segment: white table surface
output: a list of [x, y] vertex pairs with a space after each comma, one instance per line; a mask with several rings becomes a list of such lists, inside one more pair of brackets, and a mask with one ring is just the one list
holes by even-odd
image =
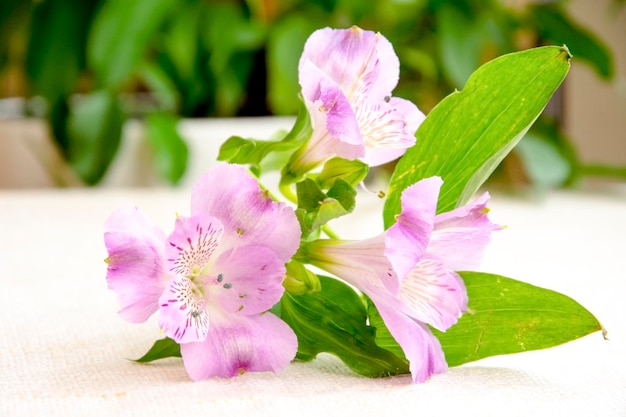
[[[170, 359], [148, 365], [137, 365], [126, 359], [140, 357], [160, 335], [155, 321], [133, 326], [119, 319], [114, 294], [106, 289], [103, 234], [103, 224], [112, 209], [132, 202], [169, 232], [176, 212], [188, 213], [187, 190], [133, 189], [0, 191], [0, 416], [38, 415], [45, 416], [115, 416], [174, 415], [178, 416], [383, 415], [423, 415], [504, 416], [626, 416], [626, 219], [626, 193], [623, 188], [611, 193], [584, 194], [572, 192], [555, 192], [538, 201], [494, 195], [491, 218], [509, 227], [497, 235], [484, 260], [482, 270], [505, 275], [568, 294], [592, 311], [609, 331], [609, 342], [597, 333], [552, 349], [491, 358], [451, 369], [421, 385], [412, 385], [408, 376], [379, 379], [357, 377], [332, 356], [324, 356], [311, 363], [293, 363], [281, 374], [248, 374], [229, 380], [190, 381], [179, 359]], [[381, 202], [367, 195], [359, 201], [359, 214], [336, 228], [346, 238], [377, 233], [380, 222], [372, 214]]]

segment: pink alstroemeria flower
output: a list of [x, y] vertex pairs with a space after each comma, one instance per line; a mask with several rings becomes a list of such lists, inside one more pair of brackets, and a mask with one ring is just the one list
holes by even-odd
[[475, 269], [490, 238], [491, 232], [502, 228], [489, 222], [486, 205], [490, 195], [485, 194], [469, 204], [446, 213], [436, 215], [437, 200], [442, 181], [438, 176], [420, 181], [404, 190], [401, 201], [402, 211], [394, 225], [381, 235], [362, 241], [344, 241], [320, 240], [311, 242], [304, 250], [310, 263], [339, 277], [367, 294], [376, 306], [390, 332], [402, 348], [410, 364], [413, 382], [423, 382], [433, 374], [445, 371], [447, 366], [440, 343], [427, 326], [427, 324], [443, 332], [454, 324], [467, 308], [467, 294], [462, 278], [454, 271]]
[[105, 243], [109, 254], [107, 276], [108, 287], [117, 294], [121, 308], [120, 315], [129, 322], [143, 322], [158, 310], [158, 322], [165, 335], [179, 343], [186, 370], [194, 381], [215, 376], [228, 377], [247, 371], [280, 371], [294, 358], [297, 348], [297, 339], [291, 328], [268, 311], [282, 296], [285, 264], [299, 247], [300, 228], [293, 210], [284, 204], [274, 202], [241, 166], [222, 164], [214, 167], [199, 179], [192, 190], [191, 217], [177, 217], [173, 231], [168, 237], [135, 208], [123, 208], [114, 212], [106, 222]]
[[336, 29], [326, 28], [315, 31], [307, 40], [299, 64], [299, 80], [306, 106], [310, 114], [313, 130], [312, 137], [296, 161], [292, 161], [292, 171], [298, 171], [298, 167], [312, 168], [335, 156], [350, 160], [359, 159], [371, 166], [379, 165], [400, 157], [415, 141], [414, 133], [425, 117], [411, 101], [390, 96], [399, 79], [399, 61], [390, 42], [382, 34], [353, 27], [349, 29]]

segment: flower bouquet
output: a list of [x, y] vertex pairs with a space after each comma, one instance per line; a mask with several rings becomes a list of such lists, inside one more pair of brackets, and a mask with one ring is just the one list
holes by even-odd
[[[378, 377], [410, 373], [414, 382], [423, 382], [451, 367], [489, 356], [551, 347], [603, 329], [597, 319], [582, 306], [565, 295], [500, 276], [476, 271], [490, 236], [504, 228], [491, 222], [488, 216], [489, 193], [476, 194], [484, 181], [532, 125], [568, 72], [570, 55], [566, 47], [543, 47], [503, 56], [477, 69], [462, 91], [450, 94], [426, 118], [412, 102], [391, 95], [399, 77], [399, 60], [385, 36], [355, 27], [347, 29], [319, 29], [307, 41], [298, 67], [302, 107], [291, 131], [269, 140], [231, 137], [221, 147], [217, 163], [197, 180], [191, 192], [190, 215], [177, 215], [172, 232], [167, 234], [134, 207], [119, 208], [105, 223], [108, 286], [118, 297], [121, 318], [134, 323], [144, 322], [155, 313], [163, 335], [138, 363], [180, 355], [191, 380], [233, 376], [256, 371], [280, 371], [294, 359], [308, 361], [323, 352], [334, 354], [359, 375]], [[354, 211], [359, 195], [372, 196], [363, 183], [370, 168], [399, 159], [386, 189], [377, 196], [385, 199], [380, 233], [364, 240], [340, 239], [331, 225]], [[266, 184], [267, 178], [278, 178], [278, 184]]]

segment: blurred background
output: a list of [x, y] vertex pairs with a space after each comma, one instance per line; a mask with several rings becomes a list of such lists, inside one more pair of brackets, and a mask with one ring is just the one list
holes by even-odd
[[[502, 54], [542, 45], [567, 45], [574, 57], [570, 73], [541, 118], [492, 176], [492, 183], [510, 187], [552, 188], [573, 186], [588, 180], [626, 180], [626, 6], [624, 0], [525, 1], [519, 0], [394, 0], [371, 2], [347, 0], [1, 0], [0, 5], [0, 188], [83, 186], [103, 185], [111, 167], [127, 153], [131, 139], [142, 142], [127, 164], [144, 164], [158, 179], [157, 184], [180, 184], [192, 157], [196, 158], [191, 141], [219, 141], [210, 129], [237, 126], [239, 119], [254, 127], [250, 117], [295, 115], [298, 104], [297, 64], [306, 38], [317, 28], [358, 26], [380, 32], [392, 42], [401, 62], [400, 82], [393, 94], [413, 101], [426, 113], [454, 89], [462, 89], [467, 78], [481, 64]], [[125, 184], [150, 185], [155, 181], [138, 178]], [[263, 122], [259, 121], [259, 138], [266, 138]]]

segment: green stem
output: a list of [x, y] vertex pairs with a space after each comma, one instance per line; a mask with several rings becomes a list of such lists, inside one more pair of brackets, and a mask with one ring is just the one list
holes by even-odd
[[293, 191], [291, 187], [291, 183], [285, 182], [281, 180], [279, 184], [279, 189], [282, 194], [286, 198], [290, 201], [297, 204], [298, 200], [296, 195]]
[[328, 225], [324, 225], [322, 226], [322, 230], [329, 238], [333, 239], [340, 240], [340, 238]]

